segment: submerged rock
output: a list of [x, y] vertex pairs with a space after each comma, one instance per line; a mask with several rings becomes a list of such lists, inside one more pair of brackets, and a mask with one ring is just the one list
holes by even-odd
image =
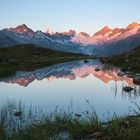
[[123, 90], [126, 92], [130, 92], [135, 89], [133, 88], [128, 86], [124, 86], [126, 87], [123, 87]]

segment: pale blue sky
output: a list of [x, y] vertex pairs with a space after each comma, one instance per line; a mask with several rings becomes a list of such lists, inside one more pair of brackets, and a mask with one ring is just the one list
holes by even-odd
[[51, 28], [56, 31], [60, 32], [69, 30], [70, 29], [75, 29], [77, 32], [84, 31], [90, 34], [92, 34], [104, 26], [107, 25], [113, 28], [117, 26], [118, 27], [124, 27], [128, 25], [130, 23], [135, 21], [140, 23], [140, 0], [0, 0], [0, 29], [2, 29], [6, 27], [12, 27], [25, 23], [26, 25], [34, 30], [40, 30], [38, 29], [45, 31], [48, 29], [46, 28]]

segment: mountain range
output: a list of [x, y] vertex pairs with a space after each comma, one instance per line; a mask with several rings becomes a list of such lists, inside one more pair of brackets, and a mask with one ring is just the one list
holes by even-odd
[[60, 33], [51, 31], [50, 29], [45, 32], [39, 31], [34, 31], [28, 27], [24, 24], [18, 26], [14, 28], [8, 28], [0, 30], [0, 47], [8, 47], [20, 44], [27, 44], [31, 43], [36, 45], [38, 47], [49, 48], [53, 50], [63, 51], [65, 52], [80, 53], [89, 55], [102, 56], [110, 56], [128, 52], [136, 47], [140, 45], [140, 24], [139, 24], [135, 22], [130, 24], [125, 28], [116, 28], [112, 29], [107, 26], [106, 26], [91, 36], [88, 34], [84, 32], [76, 33], [76, 31], [74, 30], [69, 30], [68, 32], [64, 32]]

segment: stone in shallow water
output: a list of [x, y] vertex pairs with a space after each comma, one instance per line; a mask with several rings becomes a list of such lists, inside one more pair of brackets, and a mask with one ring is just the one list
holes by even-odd
[[123, 90], [126, 92], [130, 92], [134, 89], [132, 87], [126, 86], [122, 88], [124, 89]]
[[95, 71], [98, 71], [96, 72], [100, 71], [100, 68], [97, 67], [96, 69], [95, 67]]

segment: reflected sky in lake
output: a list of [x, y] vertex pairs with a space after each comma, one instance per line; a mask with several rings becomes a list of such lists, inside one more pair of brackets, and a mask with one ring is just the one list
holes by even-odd
[[[0, 104], [3, 104], [7, 100], [11, 100], [15, 99], [17, 101], [22, 101], [25, 105], [30, 106], [30, 104], [38, 106], [44, 110], [50, 112], [54, 110], [57, 105], [67, 111], [69, 109], [79, 113], [86, 110], [90, 110], [89, 106], [85, 100], [89, 100], [90, 104], [95, 108], [99, 116], [101, 117], [109, 112], [111, 113], [115, 112], [120, 115], [127, 114], [129, 111], [129, 106], [133, 106], [131, 101], [135, 98], [139, 98], [140, 90], [139, 92], [139, 87], [134, 85], [131, 79], [125, 76], [120, 78], [117, 74], [120, 69], [109, 66], [105, 64], [101, 64], [98, 60], [86, 60], [81, 61], [76, 61], [59, 64], [29, 72], [17, 72], [15, 76], [8, 77], [8, 78], [1, 79], [0, 86], [0, 97], [1, 99]], [[126, 85], [135, 87], [136, 91], [131, 93], [126, 93], [122, 91], [122, 87]], [[101, 70], [97, 72], [95, 68], [99, 67]]]

